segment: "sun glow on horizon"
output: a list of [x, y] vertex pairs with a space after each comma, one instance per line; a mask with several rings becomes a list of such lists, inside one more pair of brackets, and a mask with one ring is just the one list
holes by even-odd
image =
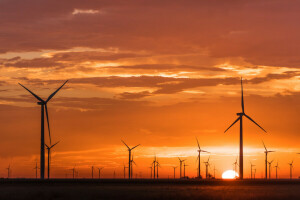
[[237, 173], [233, 170], [228, 170], [224, 172], [223, 171], [222, 178], [223, 179], [234, 179], [238, 177], [239, 177], [238, 173]]

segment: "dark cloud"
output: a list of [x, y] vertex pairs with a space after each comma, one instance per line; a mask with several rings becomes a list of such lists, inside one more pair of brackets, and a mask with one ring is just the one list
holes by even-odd
[[[131, 0], [126, 2], [119, 0], [112, 1], [104, 0], [74, 1], [60, 1], [46, 0], [42, 2], [34, 0], [25, 1], [17, 0], [6, 0], [0, 2], [0, 41], [1, 45], [0, 52], [19, 51], [38, 51], [44, 49], [68, 49], [76, 47], [105, 48], [115, 47], [128, 50], [153, 52], [157, 54], [172, 53], [198, 53], [204, 51], [215, 57], [241, 57], [248, 61], [258, 65], [265, 64], [292, 67], [299, 67], [300, 41], [298, 37], [300, 30], [298, 25], [300, 4], [298, 1], [260, 0], [249, 1], [241, 0], [222, 1], [218, 0], [208, 1], [185, 1], [179, 0], [151, 1]], [[99, 10], [98, 14], [71, 15], [74, 9], [93, 10]], [[43, 63], [47, 65], [52, 63]]]

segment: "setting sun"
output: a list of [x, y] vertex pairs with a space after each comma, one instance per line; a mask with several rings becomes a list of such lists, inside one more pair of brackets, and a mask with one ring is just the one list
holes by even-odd
[[236, 171], [230, 170], [226, 170], [228, 171], [223, 172], [222, 177], [222, 179], [236, 179], [234, 178], [239, 177], [238, 173], [234, 172]]

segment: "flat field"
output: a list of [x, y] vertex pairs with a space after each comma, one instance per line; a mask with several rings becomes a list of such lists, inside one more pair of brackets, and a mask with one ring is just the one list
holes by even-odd
[[262, 180], [246, 180], [242, 181], [236, 180], [227, 181], [221, 180], [170, 180], [164, 179], [160, 180], [138, 179], [131, 180], [111, 179], [94, 180], [86, 179], [55, 179], [42, 181], [33, 179], [0, 179], [0, 199], [6, 200], [15, 199], [34, 199], [51, 200], [70, 199], [74, 200], [81, 199], [85, 200], [96, 199], [120, 199], [124, 200], [131, 199], [140, 199], [144, 200], [151, 199], [203, 199], [240, 199], [244, 200], [251, 199], [270, 199], [274, 200], [279, 199], [300, 199], [300, 180], [272, 180], [268, 181]]

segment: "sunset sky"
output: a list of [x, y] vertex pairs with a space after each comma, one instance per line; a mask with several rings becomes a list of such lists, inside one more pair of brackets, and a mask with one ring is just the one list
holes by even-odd
[[[202, 148], [212, 153], [202, 155], [202, 162], [210, 156], [212, 173], [215, 165], [217, 178], [225, 171], [231, 169], [239, 151], [239, 124], [224, 133], [225, 129], [237, 118], [236, 113], [241, 111], [240, 77], [244, 78], [245, 112], [265, 129], [265, 133], [248, 120], [244, 119], [244, 178], [250, 177], [250, 161], [256, 165], [258, 179], [264, 175], [264, 151], [262, 139], [270, 150], [277, 151], [270, 154], [269, 159], [279, 163], [279, 178], [289, 178], [289, 162], [294, 161], [293, 178], [300, 176], [300, 151], [299, 117], [300, 107], [300, 2], [291, 0], [225, 0], [93, 0], [26, 0], [0, 0], [0, 177], [7, 177], [6, 168], [10, 163], [13, 177], [35, 177], [35, 161], [39, 163], [40, 151], [40, 106], [36, 105], [37, 100], [17, 84], [21, 83], [45, 99], [65, 81], [70, 80], [48, 104], [50, 123], [53, 142], [60, 141], [52, 153], [52, 177], [71, 177], [71, 170], [75, 165], [81, 177], [91, 177], [91, 166], [104, 167], [102, 177], [111, 178], [115, 169], [117, 177], [123, 177], [123, 164], [127, 165], [128, 152], [121, 139], [130, 146], [141, 145], [133, 151], [136, 165], [133, 170], [134, 176], [149, 177], [151, 163], [155, 154], [161, 163], [160, 178], [173, 177], [173, 166], [179, 166], [178, 156], [187, 159], [186, 175], [196, 177], [197, 137]], [[201, 162], [201, 172], [204, 176], [205, 165]], [[276, 176], [274, 167], [271, 176]], [[46, 144], [49, 140], [46, 133]]]

